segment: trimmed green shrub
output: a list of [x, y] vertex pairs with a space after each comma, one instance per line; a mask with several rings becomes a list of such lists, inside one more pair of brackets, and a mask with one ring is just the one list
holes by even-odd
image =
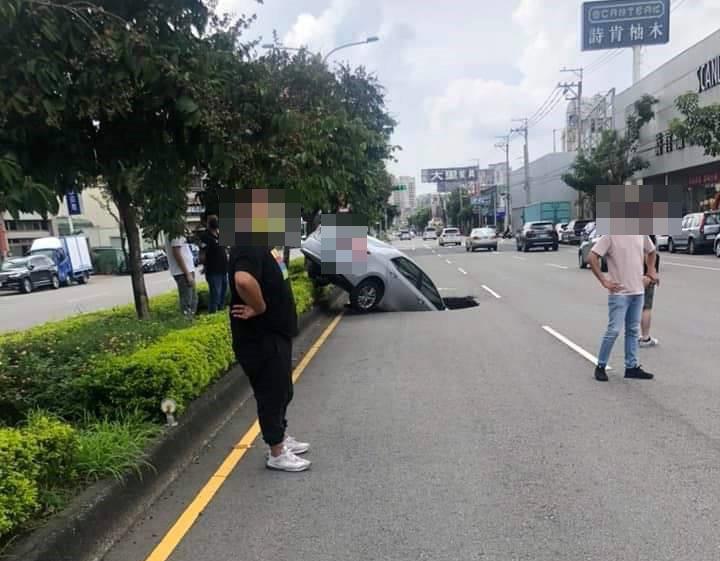
[[161, 399], [168, 397], [174, 399], [181, 410], [194, 398], [200, 395], [207, 386], [229, 368], [234, 359], [231, 344], [229, 325], [224, 313], [197, 319], [191, 327], [168, 334], [151, 345], [128, 355], [106, 358], [95, 363], [91, 372], [76, 380], [74, 391], [79, 395], [83, 395], [86, 408], [98, 414], [114, 416], [121, 410], [131, 411], [136, 409], [157, 418]]
[[0, 428], [0, 536], [4, 535], [24, 524], [43, 507], [41, 498], [47, 488], [62, 484], [66, 484], [74, 478], [74, 459], [77, 448], [77, 435], [72, 427], [56, 419], [36, 412], [30, 417], [27, 425], [20, 428]]

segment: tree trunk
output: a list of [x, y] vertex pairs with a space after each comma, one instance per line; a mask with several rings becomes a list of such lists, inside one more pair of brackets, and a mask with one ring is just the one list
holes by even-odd
[[136, 212], [131, 203], [128, 195], [122, 191], [122, 187], [116, 193], [115, 200], [125, 231], [129, 248], [129, 265], [133, 291], [134, 303], [138, 319], [149, 319], [149, 303], [142, 269], [141, 258], [141, 241]]
[[290, 258], [290, 254], [291, 248], [287, 246], [284, 246], [283, 251], [283, 259], [287, 267], [289, 268]]

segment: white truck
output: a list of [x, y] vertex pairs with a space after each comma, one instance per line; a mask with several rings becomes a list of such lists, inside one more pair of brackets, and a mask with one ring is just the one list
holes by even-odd
[[40, 238], [34, 241], [31, 247], [30, 255], [42, 254], [48, 257], [57, 265], [60, 284], [69, 285], [74, 281], [83, 284], [88, 282], [93, 271], [87, 238], [79, 235], [51, 237]]

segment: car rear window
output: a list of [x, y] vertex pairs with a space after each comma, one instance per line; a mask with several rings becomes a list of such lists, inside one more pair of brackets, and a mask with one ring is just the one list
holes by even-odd
[[720, 224], [720, 213], [712, 213], [706, 215], [705, 222], [706, 225], [716, 225]]
[[456, 229], [446, 229], [444, 232], [445, 234], [454, 235], [458, 234], [459, 231]]
[[552, 229], [553, 227], [552, 223], [546, 222], [548, 223], [535, 223], [530, 225], [531, 229], [536, 230], [541, 230]]

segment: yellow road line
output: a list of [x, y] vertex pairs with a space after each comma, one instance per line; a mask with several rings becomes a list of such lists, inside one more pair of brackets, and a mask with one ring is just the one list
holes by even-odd
[[[220, 466], [210, 478], [145, 561], [166, 561], [188, 532], [199, 516], [208, 505], [260, 433], [259, 423], [256, 419], [249, 429], [226, 457]], [[297, 381], [313, 358], [339, 323], [343, 314], [337, 315], [310, 348], [293, 371], [293, 382]]]

